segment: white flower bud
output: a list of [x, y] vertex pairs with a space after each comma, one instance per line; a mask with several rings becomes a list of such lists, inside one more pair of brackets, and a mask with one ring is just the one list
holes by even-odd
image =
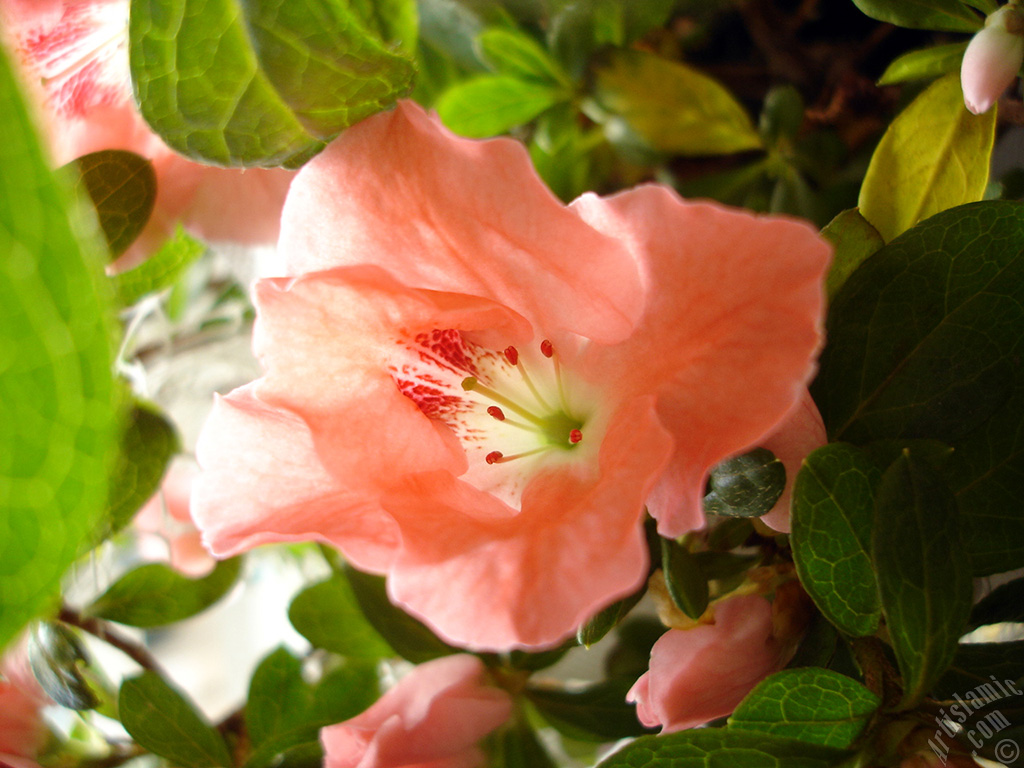
[[1024, 60], [1024, 12], [1014, 2], [997, 10], [986, 19], [984, 28], [977, 32], [967, 47], [961, 67], [961, 83], [966, 106], [974, 115], [987, 112], [1015, 78]]

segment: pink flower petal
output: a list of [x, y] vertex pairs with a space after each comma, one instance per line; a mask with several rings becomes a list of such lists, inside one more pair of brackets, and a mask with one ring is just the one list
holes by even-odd
[[172, 567], [188, 576], [199, 577], [208, 574], [215, 565], [215, 561], [202, 545], [199, 531], [192, 522], [189, 512], [190, 497], [193, 481], [198, 473], [197, 468], [181, 459], [171, 465], [157, 493], [142, 507], [133, 520], [134, 528], [141, 533], [140, 546], [144, 554], [150, 551], [160, 555], [168, 553]]
[[1007, 5], [998, 9], [987, 18], [984, 28], [975, 34], [965, 51], [961, 67], [961, 84], [966, 106], [974, 114], [986, 113], [1015, 79], [1024, 61], [1024, 14], [1017, 8]]
[[40, 718], [40, 710], [48, 701], [29, 670], [27, 657], [23, 644], [15, 644], [0, 663], [0, 760], [5, 760], [7, 755], [23, 758], [34, 757], [44, 741], [47, 731]]

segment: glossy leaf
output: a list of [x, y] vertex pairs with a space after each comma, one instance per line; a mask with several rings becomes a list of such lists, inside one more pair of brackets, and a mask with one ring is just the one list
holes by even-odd
[[855, 681], [843, 675], [823, 669], [803, 668], [778, 672], [758, 684], [738, 706], [728, 720], [730, 728], [768, 734], [836, 748], [847, 748], [856, 740], [881, 702], [879, 698]]
[[390, 47], [367, 27], [360, 13], [344, 0], [261, 0], [243, 3], [236, 0], [132, 0], [129, 26], [131, 70], [137, 98], [144, 117], [169, 146], [196, 160], [229, 166], [299, 166], [311, 157], [344, 128], [388, 107], [409, 89], [414, 69], [410, 59]]
[[664, 736], [647, 736], [639, 738], [600, 763], [600, 768], [652, 768], [656, 766], [667, 766], [671, 768], [707, 768], [711, 766], [728, 766], [732, 768], [829, 768], [840, 765], [850, 753], [831, 748], [765, 734], [726, 729], [709, 728], [688, 730]]
[[786, 478], [785, 467], [771, 452], [763, 448], [757, 448], [746, 453], [726, 460], [713, 467], [709, 475], [708, 484], [709, 490], [703, 501], [706, 512], [720, 515], [742, 517], [756, 517], [767, 513], [775, 505], [785, 488]]
[[876, 628], [881, 613], [870, 551], [875, 494], [882, 473], [866, 454], [851, 445], [831, 444], [816, 450], [807, 457], [795, 481], [792, 510], [790, 539], [798, 574], [802, 583], [823, 614], [842, 631], [855, 636], [872, 634]]
[[636, 705], [626, 701], [626, 694], [635, 681], [619, 678], [596, 683], [579, 690], [569, 690], [536, 686], [528, 688], [525, 695], [549, 723], [570, 737], [585, 740], [608, 741], [641, 735], [651, 732], [639, 722], [636, 715]]
[[707, 578], [698, 559], [682, 545], [671, 539], [661, 538], [661, 560], [667, 591], [673, 603], [688, 616], [694, 619], [699, 618], [707, 608], [709, 597]]
[[1006, 201], [991, 201], [961, 207], [938, 214], [883, 248], [852, 275], [831, 304], [827, 324], [829, 342], [820, 359], [821, 370], [812, 390], [832, 439], [864, 443], [874, 440], [925, 438], [942, 441], [954, 448], [945, 471], [960, 506], [964, 541], [976, 576], [1024, 566], [1024, 512], [1017, 501], [1024, 495], [1024, 379], [1018, 373], [1024, 345], [1024, 204]]
[[170, 287], [176, 282], [192, 263], [205, 253], [206, 245], [188, 235], [180, 226], [175, 233], [151, 256], [140, 265], [130, 270], [116, 274], [112, 280], [119, 304], [123, 307], [131, 306], [147, 295]]
[[970, 628], [1002, 622], [1024, 622], [1024, 579], [1017, 579], [1000, 586], [987, 595], [973, 607], [969, 624]]
[[890, 85], [917, 79], [931, 79], [959, 69], [968, 42], [964, 41], [909, 52], [895, 59], [886, 69], [878, 82], [879, 85]]
[[221, 599], [237, 581], [241, 567], [241, 557], [219, 562], [209, 575], [196, 579], [188, 578], [164, 564], [151, 564], [140, 566], [124, 575], [87, 608], [87, 612], [92, 616], [132, 626], [147, 628], [167, 625], [190, 617], [208, 608]]
[[732, 153], [761, 148], [762, 141], [745, 110], [720, 83], [691, 68], [638, 50], [621, 50], [615, 52], [607, 63], [597, 68], [593, 94], [598, 109], [592, 116], [604, 125], [606, 134], [614, 138], [626, 133], [636, 136], [647, 147], [662, 153], [700, 156]]
[[899, 709], [911, 708], [923, 698], [951, 663], [960, 636], [965, 630], [971, 604], [972, 584], [968, 561], [959, 539], [959, 522], [956, 501], [937, 471], [908, 451], [885, 472], [878, 490], [872, 542], [872, 551], [884, 616], [903, 680], [903, 695]]
[[860, 264], [884, 246], [884, 241], [877, 231], [860, 213], [858, 209], [854, 208], [839, 213], [821, 232], [822, 236], [830, 242], [834, 248], [833, 259], [826, 281], [826, 293], [831, 299]]
[[852, 0], [867, 15], [878, 20], [909, 28], [963, 32], [974, 32], [982, 26], [983, 19], [958, 0]]
[[566, 74], [552, 57], [540, 44], [527, 34], [514, 28], [495, 27], [484, 31], [476, 38], [481, 58], [499, 73], [522, 80], [535, 80], [541, 82], [568, 85], [569, 81]]
[[288, 615], [293, 627], [316, 647], [353, 658], [384, 658], [395, 656], [394, 652], [363, 615], [349, 581], [342, 575], [334, 575], [329, 579], [309, 587], [296, 596], [289, 607]]
[[89, 656], [83, 644], [75, 632], [65, 625], [55, 622], [42, 622], [31, 633], [28, 645], [28, 656], [33, 675], [46, 695], [60, 706], [77, 711], [93, 709], [98, 705], [99, 699], [89, 685], [82, 671], [82, 665], [89, 664]]
[[565, 98], [562, 88], [550, 84], [520, 79], [506, 75], [482, 75], [457, 84], [442, 94], [435, 106], [443, 123], [454, 132], [467, 137], [480, 138], [498, 135], [530, 121]]
[[95, 228], [77, 217], [69, 188], [53, 178], [4, 53], [0, 51], [0, 166], [0, 328], [0, 532], [0, 649], [51, 600], [65, 571], [92, 536], [107, 502], [110, 461], [118, 437], [119, 403], [112, 377], [112, 311], [101, 273], [108, 254]]
[[634, 593], [605, 607], [581, 625], [578, 629], [576, 638], [578, 643], [588, 648], [602, 639], [609, 632], [621, 623], [626, 616], [641, 599], [646, 592], [646, 583]]
[[119, 256], [133, 243], [148, 222], [155, 204], [157, 189], [156, 174], [150, 161], [134, 153], [121, 150], [103, 150], [85, 155], [74, 161], [73, 165], [78, 175], [78, 183], [92, 201], [112, 256]]
[[887, 242], [929, 216], [952, 207], [981, 200], [988, 182], [990, 159], [994, 143], [995, 109], [983, 115], [972, 115], [964, 105], [958, 73], [951, 73], [936, 81], [923, 92], [892, 122], [875, 149], [861, 188], [858, 206], [861, 213]]
[[121, 686], [118, 706], [122, 724], [132, 738], [146, 749], [182, 768], [219, 768], [233, 765], [224, 741], [214, 728], [207, 724], [191, 703], [158, 675], [146, 670], [140, 676], [127, 679]]

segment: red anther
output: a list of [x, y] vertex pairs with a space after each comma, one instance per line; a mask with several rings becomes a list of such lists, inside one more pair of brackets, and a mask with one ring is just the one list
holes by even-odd
[[583, 436], [581, 430], [577, 429], [572, 429], [569, 435], [569, 442], [572, 444], [576, 444], [582, 441]]
[[519, 357], [517, 349], [513, 346], [509, 346], [504, 350], [504, 354], [506, 358], [511, 365], [516, 365]]
[[496, 406], [489, 406], [486, 410], [489, 415], [495, 419], [499, 421], [505, 421], [505, 416], [503, 412], [500, 407]]
[[540, 349], [542, 353], [545, 357], [550, 358], [553, 356], [554, 352], [552, 343], [546, 339], [541, 342]]
[[492, 451], [485, 456], [486, 463], [490, 465], [499, 462], [503, 458], [503, 454], [499, 451]]

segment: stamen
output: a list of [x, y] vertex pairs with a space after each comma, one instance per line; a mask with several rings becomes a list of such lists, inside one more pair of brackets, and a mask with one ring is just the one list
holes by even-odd
[[543, 355], [552, 360], [554, 367], [559, 399], [562, 410], [567, 412], [569, 409], [566, 398], [560, 370], [560, 366], [558, 358], [554, 356], [553, 343], [546, 339], [541, 342], [540, 348]]
[[500, 407], [496, 406], [490, 406], [486, 409], [488, 414], [498, 421], [505, 421], [505, 416], [503, 412]]
[[550, 358], [553, 356], [554, 352], [552, 343], [546, 339], [541, 342], [540, 349], [542, 353], [545, 357]]
[[504, 351], [504, 355], [510, 364], [514, 366], [517, 365], [518, 361], [519, 354], [517, 350], [514, 346], [508, 346]]
[[471, 376], [465, 378], [462, 382], [462, 388], [467, 391], [472, 391], [477, 392], [502, 405], [532, 423], [543, 429], [546, 423], [532, 413], [508, 398], [494, 390], [490, 388], [480, 384], [477, 378]]
[[492, 451], [485, 456], [485, 460], [488, 465], [491, 465], [498, 462], [503, 458], [503, 454], [499, 451]]
[[489, 464], [504, 463], [537, 454], [551, 449], [551, 446], [542, 446], [531, 450], [508, 456], [504, 456], [500, 451], [492, 451], [485, 456], [485, 461]]
[[582, 441], [583, 436], [581, 430], [577, 429], [570, 430], [569, 439], [570, 444], [576, 444]]

